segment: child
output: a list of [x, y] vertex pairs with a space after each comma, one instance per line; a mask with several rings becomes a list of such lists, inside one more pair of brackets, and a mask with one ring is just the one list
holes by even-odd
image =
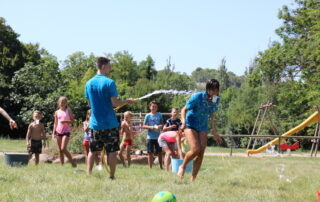
[[178, 131], [181, 125], [181, 120], [177, 118], [179, 113], [177, 108], [173, 107], [175, 108], [172, 108], [171, 114], [171, 118], [169, 118], [166, 122], [164, 126], [163, 131]]
[[36, 110], [35, 112], [34, 110], [32, 117], [34, 121], [35, 122], [33, 122], [29, 124], [27, 133], [26, 138], [26, 142], [28, 151], [30, 155], [31, 158], [32, 154], [35, 154], [35, 164], [38, 165], [39, 161], [39, 155], [42, 151], [42, 140], [44, 140], [46, 139], [45, 135], [45, 131], [44, 126], [40, 121], [42, 119], [42, 115], [41, 112]]
[[83, 143], [84, 148], [86, 156], [88, 156], [89, 150], [90, 139], [89, 134], [89, 130], [90, 132], [88, 125], [89, 127], [89, 125], [91, 110], [89, 109], [86, 114], [86, 119], [83, 123], [84, 136]]
[[170, 165], [170, 159], [171, 155], [173, 158], [178, 158], [178, 154], [180, 158], [183, 159], [183, 156], [181, 148], [181, 139], [180, 134], [182, 134], [181, 131], [168, 131], [161, 134], [160, 135], [158, 139], [158, 142], [161, 148], [163, 148], [165, 152], [164, 165], [166, 171], [169, 171]]
[[67, 99], [65, 96], [61, 96], [58, 101], [58, 105], [59, 109], [55, 112], [54, 117], [54, 126], [53, 128], [52, 139], [56, 138], [60, 157], [60, 161], [61, 165], [64, 165], [64, 156], [65, 154], [73, 167], [77, 167], [75, 162], [72, 158], [71, 154], [68, 152], [67, 147], [69, 141], [71, 129], [71, 124], [72, 124], [74, 120], [72, 111], [68, 107]]
[[182, 121], [181, 130], [184, 130], [186, 136], [188, 140], [190, 147], [190, 151], [186, 153], [183, 163], [179, 168], [178, 175], [181, 179], [184, 177], [185, 168], [190, 161], [194, 159], [191, 181], [195, 180], [200, 169], [207, 144], [208, 124], [208, 118], [210, 117], [212, 129], [212, 132], [217, 143], [220, 144], [222, 143], [222, 139], [217, 133], [216, 125], [214, 117], [215, 114], [218, 110], [218, 106], [220, 101], [219, 92], [219, 82], [214, 79], [210, 79], [206, 84], [206, 91], [198, 93], [192, 96], [188, 101], [181, 111], [181, 117]]
[[130, 111], [128, 111], [124, 113], [124, 120], [121, 125], [120, 137], [121, 136], [122, 136], [123, 142], [123, 144], [121, 144], [119, 155], [120, 158], [124, 167], [126, 167], [125, 161], [123, 155], [124, 150], [126, 149], [127, 160], [128, 162], [128, 167], [130, 166], [131, 162], [130, 152], [132, 144], [133, 134], [132, 126], [131, 122], [132, 114]]
[[148, 162], [149, 168], [152, 168], [153, 160], [153, 154], [155, 150], [158, 155], [158, 158], [160, 167], [162, 170], [162, 150], [160, 146], [159, 147], [158, 138], [160, 133], [160, 129], [162, 129], [163, 125], [163, 119], [161, 113], [157, 112], [158, 108], [157, 102], [156, 101], [152, 101], [149, 103], [149, 107], [151, 112], [145, 116], [144, 122], [142, 128], [147, 129], [148, 129], [147, 142]]
[[[89, 124], [90, 120], [91, 110], [89, 109], [86, 114], [86, 119], [83, 123], [84, 136], [83, 143], [85, 154], [87, 159], [89, 153], [90, 139], [90, 133]], [[99, 164], [99, 158], [97, 154], [95, 158], [96, 160], [96, 165], [97, 165], [96, 169], [98, 170], [102, 170], [102, 166], [100, 165]]]

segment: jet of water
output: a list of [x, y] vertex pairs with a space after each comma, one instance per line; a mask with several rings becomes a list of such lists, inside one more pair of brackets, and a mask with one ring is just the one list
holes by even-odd
[[153, 95], [160, 94], [171, 94], [175, 95], [180, 94], [184, 94], [188, 95], [196, 93], [195, 91], [188, 91], [184, 90], [182, 91], [174, 90], [170, 89], [172, 90], [157, 90], [153, 92], [143, 96], [137, 99], [141, 100], [149, 97]]
[[[143, 96], [135, 100], [141, 100], [149, 97], [153, 95], [160, 94], [172, 94], [174, 95], [179, 94], [183, 94], [190, 95], [196, 93], [196, 91], [188, 91], [184, 90], [182, 91], [174, 90], [170, 89], [172, 90], [157, 90], [153, 92]], [[126, 105], [127, 104], [123, 104], [123, 105], [117, 107], [116, 110], [117, 111], [122, 107]]]

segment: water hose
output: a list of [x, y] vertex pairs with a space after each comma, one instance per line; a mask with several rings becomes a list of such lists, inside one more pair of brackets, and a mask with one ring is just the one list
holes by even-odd
[[106, 172], [110, 173], [110, 171], [107, 164], [105, 160], [105, 157], [106, 151], [104, 146], [101, 154], [101, 157], [102, 165], [106, 171]]

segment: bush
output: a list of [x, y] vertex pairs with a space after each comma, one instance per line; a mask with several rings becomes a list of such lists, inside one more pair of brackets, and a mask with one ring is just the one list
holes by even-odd
[[134, 137], [133, 145], [133, 149], [145, 150], [147, 149], [146, 145], [147, 139], [146, 141], [147, 137], [147, 132], [149, 131], [145, 130], [140, 131], [142, 132], [137, 133], [135, 139]]
[[68, 150], [72, 153], [83, 153], [83, 146], [82, 144], [84, 136], [84, 131], [83, 133], [82, 127], [78, 126], [79, 127], [74, 127], [71, 133], [71, 136], [70, 141], [68, 146]]

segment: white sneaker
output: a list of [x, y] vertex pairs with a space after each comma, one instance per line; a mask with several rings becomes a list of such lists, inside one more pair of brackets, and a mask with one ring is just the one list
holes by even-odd
[[94, 168], [97, 170], [102, 171], [103, 169], [102, 165], [98, 165]]

